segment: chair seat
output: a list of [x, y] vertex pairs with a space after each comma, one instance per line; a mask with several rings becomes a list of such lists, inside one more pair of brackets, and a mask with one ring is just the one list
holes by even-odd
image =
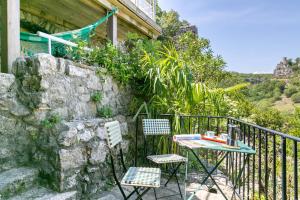
[[135, 167], [130, 167], [128, 171], [126, 173], [121, 182], [122, 185], [129, 186], [145, 187], [158, 188], [160, 187], [161, 170], [158, 168], [153, 168]]
[[187, 162], [187, 158], [181, 156], [176, 154], [164, 154], [162, 155], [153, 155], [147, 156], [148, 159], [158, 164], [175, 163], [183, 162]]

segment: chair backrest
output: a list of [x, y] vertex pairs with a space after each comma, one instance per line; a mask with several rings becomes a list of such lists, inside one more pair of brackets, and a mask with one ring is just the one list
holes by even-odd
[[108, 146], [110, 149], [114, 147], [118, 144], [122, 142], [122, 136], [119, 122], [117, 121], [113, 121], [111, 122], [105, 123], [104, 127], [105, 127], [106, 136], [107, 140]]
[[167, 119], [143, 119], [143, 131], [145, 136], [150, 135], [170, 135], [171, 133], [169, 120]]

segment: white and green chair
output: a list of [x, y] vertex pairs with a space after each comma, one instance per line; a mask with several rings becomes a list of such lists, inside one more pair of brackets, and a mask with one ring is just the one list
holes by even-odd
[[[181, 165], [187, 162], [187, 158], [184, 157], [179, 155], [170, 153], [172, 148], [168, 147], [166, 149], [170, 150], [168, 154], [156, 155], [148, 155], [147, 158], [148, 159], [154, 163], [158, 165], [176, 165], [170, 171], [168, 179], [164, 185], [165, 185], [166, 188], [170, 180], [174, 177], [175, 177], [177, 184], [179, 192], [179, 194], [174, 194], [176, 195], [180, 195], [182, 199], [183, 197], [178, 179], [177, 173]], [[172, 146], [172, 139], [170, 123], [168, 119], [143, 119], [143, 124], [144, 140], [145, 142], [144, 146], [144, 150], [146, 155], [148, 154], [147, 147], [147, 137], [150, 136], [167, 136], [169, 141], [171, 141], [167, 144]], [[155, 143], [154, 141], [153, 144]]]
[[[122, 138], [121, 132], [120, 125], [118, 121], [112, 121], [114, 122], [109, 122], [105, 124], [106, 137], [110, 155], [112, 171], [113, 172], [113, 176], [117, 184], [124, 199], [127, 200], [135, 193], [137, 194], [137, 199], [141, 199], [150, 189], [154, 189], [155, 198], [156, 200], [156, 193], [155, 188], [159, 188], [160, 186], [161, 171], [160, 168], [136, 167], [131, 167], [127, 170], [124, 160], [121, 146]], [[119, 149], [119, 156], [123, 170], [125, 174], [120, 182], [117, 176], [116, 169], [114, 160], [113, 151]], [[123, 186], [132, 186], [134, 189], [127, 197], [122, 187]]]

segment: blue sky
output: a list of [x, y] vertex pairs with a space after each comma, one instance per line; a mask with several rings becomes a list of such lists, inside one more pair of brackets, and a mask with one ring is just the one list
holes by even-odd
[[284, 56], [292, 58], [300, 57], [300, 0], [159, 0], [159, 4], [163, 10], [168, 10], [172, 9], [178, 11], [182, 19], [185, 19], [198, 27], [199, 35], [206, 38], [210, 39], [214, 53], [221, 55], [227, 63], [227, 70], [248, 73], [259, 73], [272, 72], [276, 65]]

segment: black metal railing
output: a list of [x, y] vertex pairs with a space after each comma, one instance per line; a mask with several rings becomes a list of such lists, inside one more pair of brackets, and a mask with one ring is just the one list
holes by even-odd
[[[238, 153], [232, 153], [226, 158], [226, 162], [221, 166], [222, 170], [227, 176], [230, 181], [233, 183], [245, 161], [247, 162], [242, 177], [239, 182], [237, 190], [240, 196], [244, 199], [293, 199], [297, 200], [299, 196], [299, 170], [298, 163], [300, 155], [298, 146], [300, 142], [300, 138], [269, 129], [253, 124], [245, 122], [241, 120], [228, 117], [212, 116], [183, 115], [177, 116], [166, 114], [155, 116], [155, 118], [166, 118], [170, 120], [172, 134], [193, 134], [198, 133], [202, 134], [208, 130], [214, 131], [218, 134], [227, 132], [228, 124], [237, 124], [240, 130], [240, 139], [246, 144], [256, 150], [256, 154], [249, 159], [245, 159], [245, 155]], [[147, 114], [140, 114], [136, 120], [135, 153], [135, 165], [140, 166], [145, 160], [145, 152], [143, 151], [144, 139], [142, 129], [142, 119], [147, 118]], [[220, 153], [216, 151], [210, 152], [204, 150], [199, 154], [210, 163], [216, 162]], [[152, 144], [152, 148], [156, 148], [155, 146], [158, 142], [153, 139]], [[170, 150], [180, 152], [180, 150], [177, 146], [176, 149], [168, 148]]]

